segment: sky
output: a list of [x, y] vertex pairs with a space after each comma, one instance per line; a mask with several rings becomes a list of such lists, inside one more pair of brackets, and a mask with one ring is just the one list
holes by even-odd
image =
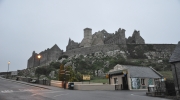
[[47, 48], [51, 48], [54, 44], [58, 45], [60, 49], [66, 51], [66, 47], [70, 38], [76, 42], [80, 43], [83, 38], [83, 29], [88, 27], [92, 29], [92, 33], [105, 29], [108, 33], [113, 33], [120, 28], [126, 29], [126, 38], [132, 35], [132, 34], [135, 29], [140, 31], [140, 34], [144, 39], [146, 43], [171, 44], [177, 44], [180, 39], [180, 0], [0, 0], [0, 72], [6, 72], [8, 69], [8, 61], [10, 61], [9, 70], [12, 71], [21, 70], [27, 68], [27, 61], [31, 56], [33, 51], [39, 53]]

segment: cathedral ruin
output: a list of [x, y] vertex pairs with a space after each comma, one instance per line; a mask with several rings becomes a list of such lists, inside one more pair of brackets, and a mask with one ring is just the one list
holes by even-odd
[[[35, 67], [40, 66], [47, 65], [52, 62], [57, 60], [59, 57], [60, 56], [63, 54], [63, 50], [61, 50], [56, 44], [51, 48], [49, 49], [48, 47], [48, 49], [41, 52], [39, 54], [34, 51], [33, 51], [32, 55], [28, 60], [27, 68]], [[41, 59], [40, 60], [36, 57], [39, 55], [41, 55]]]
[[114, 44], [145, 44], [145, 43], [144, 39], [140, 36], [140, 31], [134, 30], [133, 35], [127, 38], [125, 36], [125, 29], [123, 29], [119, 28], [117, 32], [110, 34], [112, 33], [109, 33], [105, 30], [100, 31], [96, 32], [93, 35], [92, 33], [92, 29], [90, 28], [85, 28], [84, 31], [84, 37], [81, 42], [81, 43], [74, 42], [73, 40], [69, 39], [69, 42], [66, 48], [66, 51], [78, 48], [85, 47], [90, 47], [96, 45]]
[[[125, 29], [118, 28], [120, 29], [114, 33], [109, 33], [105, 30], [99, 31], [92, 34], [92, 29], [90, 28], [85, 28], [84, 31], [84, 37], [80, 43], [76, 42], [75, 42], [69, 38], [69, 41], [67, 46], [66, 47], [66, 52], [63, 52], [56, 44], [51, 48], [41, 52], [39, 54], [34, 51], [33, 51], [32, 55], [28, 60], [28, 62], [27, 67], [29, 68], [39, 66], [47, 65], [52, 62], [57, 61], [60, 56], [65, 55], [69, 55], [69, 56], [77, 54], [87, 54], [100, 51], [106, 52], [112, 50], [117, 50], [120, 48], [116, 45], [121, 44], [121, 45], [132, 44], [145, 44], [145, 43], [144, 39], [140, 36], [140, 32], [136, 30], [134, 30], [133, 35], [127, 38], [125, 36]], [[42, 57], [39, 63], [39, 59], [36, 56], [40, 54]]]

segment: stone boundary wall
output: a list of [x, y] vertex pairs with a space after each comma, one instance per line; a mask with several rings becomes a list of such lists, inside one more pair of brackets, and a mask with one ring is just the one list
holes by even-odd
[[52, 80], [51, 81], [51, 86], [62, 88], [63, 88], [63, 84], [62, 81]]
[[64, 52], [63, 55], [73, 56], [74, 55], [78, 54], [85, 55], [101, 51], [101, 52], [105, 53], [109, 51], [118, 50], [124, 50], [124, 47], [126, 50], [127, 45], [131, 46], [131, 45], [135, 47], [136, 46], [140, 46], [140, 45], [149, 47], [149, 51], [165, 52], [167, 52], [172, 53], [176, 46], [176, 44], [126, 44], [128, 45], [121, 44], [115, 45], [117, 44], [106, 44], [104, 45], [98, 45], [90, 47], [78, 48]]
[[[173, 52], [175, 48], [177, 45], [178, 44], [151, 44], [152, 45], [153, 45], [155, 50], [159, 51], [168, 52], [166, 51], [170, 52]], [[151, 45], [149, 44], [147, 44], [147, 45]]]
[[115, 90], [115, 85], [103, 84], [104, 85], [96, 84], [76, 84], [75, 86], [74, 84], [74, 89], [77, 90]]
[[90, 47], [79, 48], [71, 50], [65, 52], [64, 55], [72, 56], [73, 55], [80, 54], [85, 55], [90, 54], [95, 52], [99, 52], [100, 51], [104, 53], [109, 51], [118, 50], [120, 49], [118, 45], [108, 44], [106, 45], [98, 45]]

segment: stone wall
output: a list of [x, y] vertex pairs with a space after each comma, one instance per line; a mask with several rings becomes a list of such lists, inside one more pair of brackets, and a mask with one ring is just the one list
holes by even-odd
[[58, 60], [58, 59], [63, 53], [63, 52], [56, 44], [50, 49], [48, 49], [44, 51], [39, 53], [42, 57], [40, 60], [40, 64], [41, 66], [46, 65], [47, 65], [52, 62]]
[[118, 51], [123, 51], [128, 55], [136, 59], [137, 58], [141, 58], [149, 56], [150, 56], [152, 60], [153, 58], [154, 57], [159, 58], [163, 57], [161, 58], [166, 58], [170, 57], [172, 53], [176, 46], [176, 44], [129, 44], [125, 45], [121, 44], [117, 45], [113, 44], [108, 44], [104, 45], [98, 45], [98, 46], [96, 45], [91, 47], [79, 48], [78, 48], [64, 52], [63, 55], [67, 55], [70, 56], [80, 54], [84, 55], [91, 54], [97, 52], [101, 52], [105, 54], [108, 52], [113, 51], [120, 50]]
[[[100, 52], [106, 55], [111, 56], [120, 54], [126, 58], [127, 57], [134, 59], [157, 59], [155, 60], [169, 59], [169, 58], [171, 55], [176, 46], [176, 44], [117, 44], [119, 45], [113, 44], [107, 44], [103, 45], [96, 45], [89, 47], [83, 47], [70, 50], [64, 52], [56, 45], [55, 45], [50, 49], [48, 49], [39, 53], [42, 57], [40, 60], [40, 66], [47, 65], [52, 62], [58, 60], [59, 57], [63, 55], [73, 56], [76, 55], [86, 55], [90, 54], [96, 55], [97, 52]], [[34, 51], [32, 54], [32, 55], [28, 60], [27, 68], [34, 67], [39, 66], [39, 60], [37, 57], [38, 54]]]
[[72, 41], [74, 40], [69, 39], [68, 45], [66, 47], [66, 51], [71, 50], [77, 48], [79, 48], [79, 43]]
[[122, 31], [120, 27], [119, 30], [114, 33], [116, 34], [113, 34], [105, 38], [104, 43], [105, 44], [126, 44], [125, 31], [123, 28]]
[[100, 45], [96, 46], [98, 45], [94, 46], [81, 48], [79, 48], [67, 51], [62, 54], [70, 56], [74, 55], [79, 54], [85, 55], [94, 53], [100, 51], [104, 53], [109, 52], [107, 51], [118, 50], [120, 49], [118, 45], [115, 45], [107, 44], [105, 45]]
[[111, 85], [107, 84], [99, 85], [98, 83], [96, 84], [75, 84], [74, 87], [75, 90], [115, 90], [115, 85]]
[[28, 60], [27, 66], [28, 68], [38, 66], [39, 62], [38, 57], [37, 59], [38, 54], [34, 51], [33, 51], [32, 55]]
[[145, 44], [145, 43], [144, 39], [140, 36], [140, 32], [136, 30], [133, 32], [132, 38], [131, 35], [129, 38], [128, 36], [127, 43], [128, 44]]
[[[162, 58], [168, 58], [168, 60], [176, 46], [176, 44], [127, 44], [127, 48], [126, 48], [129, 55], [129, 57], [136, 59], [146, 59], [144, 58], [152, 59], [159, 58], [157, 59]], [[120, 44], [119, 46], [121, 46]]]
[[[28, 68], [40, 66], [39, 65], [41, 66], [46, 65], [48, 65], [50, 62], [58, 60], [59, 57], [63, 54], [63, 50], [61, 50], [56, 44], [51, 48], [49, 50], [49, 48], [46, 50], [39, 53], [39, 54], [35, 53], [35, 52], [34, 50], [32, 55], [28, 60], [27, 68], [28, 66]], [[40, 60], [36, 57], [40, 54], [41, 56], [41, 59]]]
[[90, 28], [85, 28], [84, 31], [84, 37], [79, 45], [78, 43], [77, 43], [72, 40], [69, 40], [69, 42], [66, 48], [66, 51], [82, 47], [90, 47], [96, 45], [113, 44], [145, 44], [145, 43], [144, 39], [140, 36], [140, 32], [135, 30], [132, 36], [127, 39], [126, 38], [125, 33], [125, 29], [118, 28], [120, 29], [114, 33], [109, 33], [105, 30], [104, 29], [101, 31], [95, 32], [92, 36], [92, 29]]

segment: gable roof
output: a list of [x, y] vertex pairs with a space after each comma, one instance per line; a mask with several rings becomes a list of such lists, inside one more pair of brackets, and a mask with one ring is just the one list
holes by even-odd
[[[120, 65], [122, 66], [126, 69], [128, 69], [130, 73], [130, 77], [133, 78], [162, 78], [162, 75], [157, 72], [153, 69], [149, 67], [144, 67], [129, 65]], [[118, 70], [114, 71], [108, 73], [110, 74], [113, 74], [122, 73], [122, 70]]]
[[175, 49], [170, 58], [169, 62], [171, 63], [180, 61], [180, 42], [179, 40], [178, 44]]

